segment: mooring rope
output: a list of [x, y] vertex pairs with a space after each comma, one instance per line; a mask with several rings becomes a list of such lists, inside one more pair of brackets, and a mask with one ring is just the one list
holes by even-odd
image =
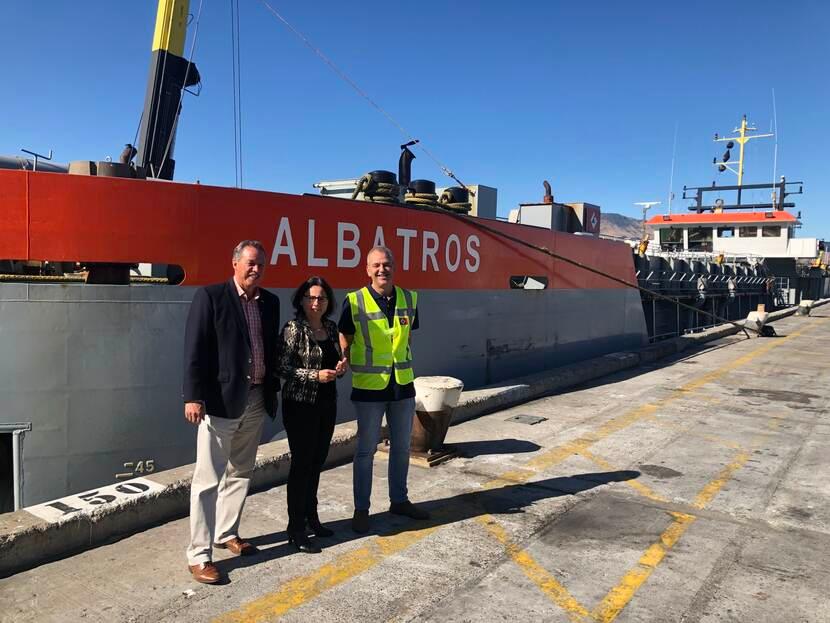
[[762, 332], [754, 327], [746, 326], [738, 322], [724, 318], [712, 313], [682, 302], [677, 298], [666, 295], [625, 280], [583, 263], [521, 239], [517, 237], [498, 230], [483, 223], [479, 219], [441, 208], [435, 208], [424, 205], [412, 205], [413, 209], [448, 214], [467, 224], [487, 232], [496, 237], [503, 238], [546, 255], [625, 286], [645, 293], [655, 298], [667, 301], [679, 306], [704, 315], [724, 324], [730, 324], [745, 332], [752, 331], [761, 336]]

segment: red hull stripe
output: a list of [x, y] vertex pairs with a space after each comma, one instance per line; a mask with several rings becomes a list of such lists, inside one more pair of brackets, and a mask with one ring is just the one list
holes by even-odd
[[[323, 275], [337, 288], [353, 288], [366, 282], [365, 255], [374, 244], [386, 244], [396, 255], [400, 282], [411, 289], [507, 289], [511, 275], [547, 276], [550, 288], [619, 288], [623, 286], [489, 233], [450, 216], [406, 208], [322, 198], [189, 184], [0, 170], [0, 259], [103, 262], [141, 262], [178, 264], [186, 270], [186, 285], [200, 285], [221, 280], [230, 275], [230, 252], [241, 239], [260, 239], [269, 252], [264, 285], [271, 287], [293, 287], [313, 273]], [[634, 278], [631, 250], [626, 244], [488, 220], [487, 225], [631, 282]]]
[[773, 211], [769, 213], [761, 212], [733, 212], [690, 214], [657, 215], [648, 220], [646, 224], [655, 225], [690, 224], [720, 224], [743, 223], [766, 223], [797, 222], [796, 217], [785, 211]]

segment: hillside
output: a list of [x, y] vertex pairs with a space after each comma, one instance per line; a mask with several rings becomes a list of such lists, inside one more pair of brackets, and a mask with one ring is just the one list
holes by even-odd
[[623, 238], [640, 239], [642, 232], [642, 224], [641, 220], [615, 213], [603, 212], [601, 220], [601, 235]]

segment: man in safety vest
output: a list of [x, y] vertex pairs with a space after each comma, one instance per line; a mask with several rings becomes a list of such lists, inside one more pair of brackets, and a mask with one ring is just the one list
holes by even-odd
[[371, 280], [370, 285], [347, 295], [339, 323], [341, 347], [352, 371], [352, 402], [356, 410], [358, 426], [358, 444], [353, 465], [353, 481], [355, 509], [352, 526], [355, 532], [364, 533], [369, 531], [369, 513], [374, 455], [379, 441], [382, 419], [385, 412], [390, 435], [389, 470], [388, 476], [391, 513], [418, 519], [429, 519], [429, 514], [409, 501], [407, 490], [410, 437], [415, 407], [414, 376], [410, 346], [411, 331], [418, 329], [417, 294], [394, 285], [395, 258], [387, 247], [376, 246], [367, 254], [367, 273]]

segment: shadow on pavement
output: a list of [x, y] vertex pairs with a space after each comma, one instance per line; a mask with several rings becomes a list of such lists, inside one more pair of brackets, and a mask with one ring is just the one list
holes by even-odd
[[464, 458], [471, 458], [483, 455], [506, 454], [512, 454], [532, 452], [538, 451], [541, 447], [537, 444], [529, 441], [510, 438], [506, 439], [488, 440], [460, 442], [454, 442], [449, 445], [460, 453]]
[[[418, 521], [384, 512], [370, 515], [371, 527], [369, 534], [360, 535], [351, 531], [351, 517], [332, 522], [326, 522], [326, 526], [335, 531], [335, 535], [327, 539], [313, 539], [323, 548], [371, 536], [389, 537], [406, 532], [447, 525], [488, 514], [497, 515], [521, 513], [535, 502], [579, 493], [602, 485], [636, 479], [642, 474], [638, 471], [619, 471], [577, 474], [569, 477], [560, 477], [475, 491], [428, 501], [418, 502], [419, 506], [429, 511], [432, 516], [430, 520]], [[217, 561], [217, 567], [224, 573], [294, 554], [296, 550], [286, 542], [285, 530], [246, 539], [261, 549], [258, 555], [243, 558], [239, 557]]]

